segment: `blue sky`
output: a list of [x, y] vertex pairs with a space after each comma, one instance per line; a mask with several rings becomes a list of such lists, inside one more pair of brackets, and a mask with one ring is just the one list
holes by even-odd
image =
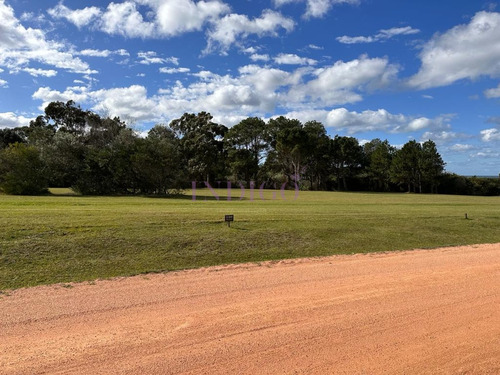
[[436, 1], [366, 0], [264, 0], [254, 1], [178, 0], [52, 1], [0, 0], [0, 128], [25, 125], [50, 102], [72, 100], [103, 115], [120, 116], [141, 133], [156, 123], [166, 123], [186, 112], [209, 111], [219, 123], [231, 126], [249, 116], [270, 117], [284, 115], [302, 120], [319, 120], [326, 126], [330, 135], [351, 135], [363, 141], [378, 137], [400, 146], [410, 139], [435, 140], [449, 171], [467, 175], [497, 175], [500, 171], [500, 6], [491, 1], [449, 0]]

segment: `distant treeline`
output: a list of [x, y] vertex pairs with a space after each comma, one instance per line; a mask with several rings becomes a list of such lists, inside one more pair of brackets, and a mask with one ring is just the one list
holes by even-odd
[[165, 195], [176, 193], [191, 187], [194, 180], [204, 187], [205, 180], [215, 187], [230, 181], [248, 186], [251, 180], [257, 186], [278, 187], [287, 182], [293, 187], [295, 182], [305, 190], [398, 191], [457, 194], [500, 195], [500, 179], [465, 177], [444, 172], [444, 163], [433, 140], [420, 143], [414, 140], [408, 142], [399, 150], [385, 140], [375, 139], [361, 146], [356, 138], [343, 136], [329, 137], [322, 123], [311, 120], [303, 124], [299, 120], [280, 117], [265, 122], [257, 117], [247, 118], [231, 128], [213, 122], [210, 113], [186, 114], [167, 125], [160, 124], [153, 127], [145, 138], [139, 136], [119, 118], [104, 118], [71, 102], [51, 102], [45, 109], [45, 114], [38, 117], [27, 126], [11, 129], [0, 129], [0, 189], [6, 194], [44, 194], [48, 187], [71, 187], [80, 194], [93, 195], [128, 194]]

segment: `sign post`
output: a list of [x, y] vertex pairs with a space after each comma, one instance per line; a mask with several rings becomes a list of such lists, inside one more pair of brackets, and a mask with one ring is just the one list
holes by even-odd
[[225, 222], [227, 222], [228, 226], [229, 228], [230, 226], [230, 224], [233, 220], [234, 222], [234, 215], [225, 215]]

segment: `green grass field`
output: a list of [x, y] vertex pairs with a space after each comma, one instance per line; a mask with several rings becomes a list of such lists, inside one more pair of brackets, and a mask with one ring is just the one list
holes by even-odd
[[[79, 281], [230, 263], [350, 253], [385, 251], [467, 244], [500, 242], [500, 197], [486, 197], [398, 194], [341, 193], [333, 192], [301, 192], [295, 201], [292, 191], [285, 192], [287, 200], [272, 199], [272, 191], [265, 192], [265, 200], [261, 200], [256, 191], [254, 202], [248, 198], [228, 202], [225, 198], [226, 191], [220, 189], [221, 201], [211, 199], [211, 192], [198, 190], [198, 201], [192, 201], [189, 190], [184, 198], [112, 197], [86, 197], [69, 195], [67, 190], [55, 190], [55, 196], [25, 197], [0, 195], [0, 290], [43, 284]], [[235, 214], [235, 221], [229, 229], [223, 222], [224, 214]], [[471, 218], [465, 221], [465, 212]]]

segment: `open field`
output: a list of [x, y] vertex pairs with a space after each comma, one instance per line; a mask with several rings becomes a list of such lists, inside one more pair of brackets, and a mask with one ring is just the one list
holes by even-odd
[[76, 284], [69, 288], [54, 285], [16, 290], [0, 299], [0, 367], [3, 374], [322, 374], [500, 374], [500, 292], [500, 244], [417, 251], [350, 255], [225, 266]]
[[[272, 191], [266, 191], [263, 201], [255, 191], [255, 201], [250, 200], [248, 189], [244, 200], [225, 201], [226, 190], [218, 190], [222, 200], [206, 199], [211, 197], [210, 191], [198, 190], [198, 200], [192, 201], [190, 192], [183, 198], [109, 197], [88, 197], [64, 195], [65, 191], [58, 190], [59, 196], [25, 197], [0, 195], [0, 290], [42, 284], [70, 282], [215, 265], [219, 264], [363, 252], [385, 251], [467, 244], [500, 242], [500, 197], [314, 192], [300, 192], [297, 199], [293, 201], [293, 191], [285, 192], [287, 200], [282, 200], [278, 191], [277, 200], [272, 200]], [[222, 222], [224, 214], [234, 214], [236, 220], [230, 229]], [[237, 200], [239, 192], [234, 190], [233, 195]], [[463, 219], [466, 212], [471, 220]]]

